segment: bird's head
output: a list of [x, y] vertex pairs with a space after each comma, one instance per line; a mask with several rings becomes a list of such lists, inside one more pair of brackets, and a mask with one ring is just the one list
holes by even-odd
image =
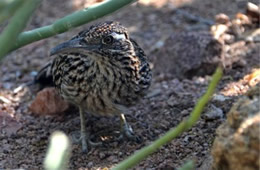
[[125, 27], [123, 27], [119, 22], [108, 21], [110, 22], [105, 22], [91, 27], [87, 30], [81, 32], [70, 40], [61, 44], [60, 44], [51, 50], [51, 55], [64, 54], [69, 54], [74, 53], [81, 54], [84, 56], [93, 56], [97, 59], [108, 59], [110, 60], [116, 58], [116, 56], [121, 56], [125, 54], [130, 54], [130, 55], [134, 53], [134, 47], [130, 39], [129, 40], [129, 35]]

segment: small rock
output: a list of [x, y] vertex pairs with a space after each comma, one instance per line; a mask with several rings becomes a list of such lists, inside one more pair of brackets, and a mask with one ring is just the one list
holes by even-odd
[[151, 89], [145, 97], [146, 98], [150, 98], [155, 97], [161, 94], [162, 92], [162, 90], [160, 89], [153, 89], [152, 91]]
[[218, 119], [223, 118], [223, 110], [219, 108], [212, 104], [207, 108], [207, 109], [206, 113], [202, 116], [204, 116], [206, 120], [214, 120]]
[[226, 101], [226, 100], [229, 98], [225, 96], [220, 94], [216, 94], [218, 95], [214, 95], [212, 98], [213, 101], [222, 102]]
[[244, 78], [244, 80], [246, 80], [251, 87], [252, 87], [259, 83], [260, 81], [260, 69], [254, 69], [251, 74], [246, 75]]
[[17, 79], [18, 79], [22, 77], [22, 75], [21, 71], [17, 71], [15, 72], [16, 78]]
[[32, 73], [31, 71], [29, 75], [32, 77], [34, 77], [39, 73], [37, 71], [32, 71]]
[[190, 142], [192, 139], [192, 137], [188, 135], [186, 136], [185, 136], [183, 140], [186, 144]]
[[214, 38], [219, 39], [220, 37], [221, 36], [227, 32], [228, 30], [228, 26], [223, 24], [216, 24], [218, 25], [213, 25], [211, 28], [211, 32], [214, 36]]
[[242, 25], [249, 24], [251, 24], [251, 21], [247, 15], [241, 13], [237, 13], [236, 16], [236, 18], [240, 20]]
[[86, 165], [91, 168], [92, 168], [94, 164], [92, 163], [94, 162], [90, 162]]
[[124, 153], [120, 152], [118, 154], [119, 157], [123, 156], [123, 154]]
[[107, 160], [114, 163], [118, 162], [118, 160], [116, 156], [112, 155], [108, 157]]
[[104, 159], [106, 156], [106, 154], [102, 152], [99, 153], [99, 158], [102, 159]]
[[252, 18], [252, 22], [259, 24], [260, 18], [260, 13], [259, 6], [256, 5], [250, 2], [248, 2], [247, 5], [246, 13], [247, 15], [248, 16]]
[[230, 18], [225, 14], [223, 13], [221, 13], [215, 16], [216, 23], [221, 24], [228, 24], [226, 23], [230, 22]]
[[186, 109], [184, 110], [182, 110], [180, 114], [184, 117], [189, 115], [190, 113], [190, 111]]
[[3, 88], [9, 90], [15, 85], [12, 83], [6, 82], [2, 84]]
[[251, 97], [256, 96], [260, 97], [260, 91], [259, 87], [260, 85], [260, 81], [257, 85], [256, 83], [256, 86], [252, 87], [246, 94], [248, 97], [253, 98]]
[[172, 107], [178, 104], [178, 101], [175, 100], [177, 99], [173, 96], [169, 96], [171, 97], [167, 100], [167, 104], [171, 107]]
[[34, 113], [40, 115], [53, 115], [64, 112], [66, 110], [69, 108], [69, 104], [60, 97], [56, 91], [55, 88], [46, 88], [38, 92], [36, 97], [29, 107], [29, 110]]
[[9, 152], [11, 147], [11, 145], [9, 144], [5, 144], [3, 145], [2, 146], [3, 152]]

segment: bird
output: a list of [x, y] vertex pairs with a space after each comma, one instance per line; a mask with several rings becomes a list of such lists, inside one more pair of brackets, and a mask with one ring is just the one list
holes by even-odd
[[50, 52], [50, 56], [54, 58], [40, 70], [34, 80], [34, 82], [44, 85], [53, 85], [63, 99], [76, 106], [79, 110], [81, 126], [80, 135], [80, 139], [83, 152], [88, 152], [88, 148], [99, 143], [90, 141], [90, 134], [86, 130], [86, 123], [85, 119], [87, 114], [92, 114], [96, 116], [120, 116], [121, 128], [121, 133], [120, 138], [125, 137], [129, 139], [135, 139], [135, 135], [132, 128], [126, 120], [125, 113], [128, 113], [130, 107], [138, 103], [147, 93], [152, 81], [152, 71], [147, 57], [141, 47], [130, 36], [126, 28], [118, 22], [114, 21], [108, 21], [96, 24], [80, 32], [71, 39], [56, 46]]

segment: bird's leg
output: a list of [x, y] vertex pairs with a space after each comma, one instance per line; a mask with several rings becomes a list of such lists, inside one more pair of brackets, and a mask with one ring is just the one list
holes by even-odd
[[121, 139], [124, 137], [126, 137], [131, 140], [136, 140], [136, 136], [134, 134], [133, 130], [129, 124], [127, 122], [124, 114], [121, 114], [120, 117], [121, 133], [120, 137], [118, 138]]
[[80, 118], [81, 125], [81, 129], [80, 134], [81, 132], [80, 138], [82, 145], [82, 151], [86, 153], [87, 151], [88, 153], [88, 145], [92, 146], [96, 146], [101, 145], [103, 144], [99, 142], [97, 143], [93, 142], [90, 140], [90, 136], [88, 132], [86, 131], [85, 116], [84, 110], [80, 107], [79, 106]]
[[82, 150], [83, 152], [87, 152], [88, 151], [87, 142], [87, 138], [89, 138], [89, 133], [88, 135], [86, 131], [85, 120], [85, 114], [82, 108], [80, 106], [79, 108], [80, 116], [81, 130], [81, 134], [80, 138], [82, 145]]

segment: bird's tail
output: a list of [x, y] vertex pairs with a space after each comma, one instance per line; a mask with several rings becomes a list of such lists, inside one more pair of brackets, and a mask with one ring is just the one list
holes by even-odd
[[27, 83], [27, 86], [34, 86], [32, 87], [37, 89], [37, 91], [38, 91], [46, 87], [50, 87], [54, 86], [54, 85], [51, 73], [51, 69], [52, 61], [50, 62], [48, 62], [45, 66], [41, 68], [37, 74], [31, 82]]

